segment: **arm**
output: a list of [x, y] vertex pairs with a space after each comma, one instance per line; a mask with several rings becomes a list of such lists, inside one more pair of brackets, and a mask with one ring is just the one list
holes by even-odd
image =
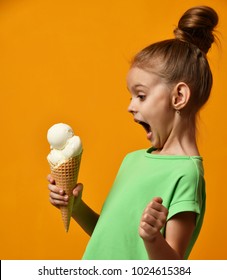
[[[162, 204], [162, 198], [154, 198], [151, 203], [149, 203], [143, 214], [140, 225], [139, 231], [140, 235], [143, 239], [145, 247], [147, 251], [149, 258], [154, 260], [161, 259], [183, 259], [188, 244], [194, 231], [196, 214], [193, 212], [182, 212], [174, 216], [166, 223], [168, 211]], [[160, 232], [160, 230], [165, 224], [166, 222], [165, 237], [165, 239]]]
[[[82, 199], [83, 184], [77, 184], [73, 191], [73, 194], [75, 198], [74, 203], [72, 214], [73, 219], [83, 228], [85, 232], [91, 235], [94, 229], [99, 217], [100, 216], [91, 209], [91, 208], [86, 205]], [[49, 183], [48, 188], [50, 190], [50, 194], [49, 199], [52, 205], [53, 205], [58, 208], [60, 208], [60, 206], [67, 206], [68, 202], [68, 196], [66, 195], [65, 194], [63, 189], [59, 188], [55, 185], [54, 179], [49, 174], [48, 179]]]
[[[96, 212], [95, 212], [86, 204], [85, 204], [83, 200], [80, 200], [80, 203], [76, 206], [78, 207], [74, 207], [73, 211], [72, 216], [77, 223], [82, 227], [87, 234], [91, 236], [98, 220], [99, 216]], [[76, 189], [75, 190], [76, 192]]]

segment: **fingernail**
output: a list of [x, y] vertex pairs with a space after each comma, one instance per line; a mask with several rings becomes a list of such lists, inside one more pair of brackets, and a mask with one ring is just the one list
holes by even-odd
[[64, 198], [66, 202], [68, 199], [68, 195], [65, 195]]

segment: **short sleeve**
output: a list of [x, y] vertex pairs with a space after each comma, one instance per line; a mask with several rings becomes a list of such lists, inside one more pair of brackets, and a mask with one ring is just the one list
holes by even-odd
[[197, 172], [192, 172], [189, 174], [187, 174], [181, 178], [179, 180], [177, 184], [169, 207], [169, 211], [167, 219], [169, 219], [178, 213], [187, 211], [194, 212], [198, 214], [200, 214], [203, 206], [204, 186], [204, 180], [202, 176], [200, 177]]

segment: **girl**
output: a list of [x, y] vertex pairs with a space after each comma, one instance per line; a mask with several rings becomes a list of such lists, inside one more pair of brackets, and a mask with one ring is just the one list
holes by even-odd
[[[196, 115], [209, 98], [212, 85], [212, 76], [206, 55], [214, 40], [213, 31], [218, 22], [218, 16], [212, 8], [204, 6], [190, 8], [181, 18], [174, 32], [176, 38], [155, 43], [145, 48], [134, 57], [127, 78], [128, 88], [131, 94], [131, 101], [128, 109], [136, 122], [144, 127], [148, 140], [152, 142], [152, 147], [147, 150], [140, 150], [129, 154], [125, 157], [109, 195], [103, 206], [100, 216], [88, 207], [81, 198], [83, 185], [78, 183], [73, 192], [76, 199], [72, 216], [91, 237], [85, 252], [83, 259], [187, 259], [199, 234], [202, 225], [205, 209], [205, 186], [202, 161], [196, 142]], [[55, 206], [66, 205], [68, 198], [64, 195], [63, 191], [55, 186], [53, 178], [49, 175], [50, 202]]]

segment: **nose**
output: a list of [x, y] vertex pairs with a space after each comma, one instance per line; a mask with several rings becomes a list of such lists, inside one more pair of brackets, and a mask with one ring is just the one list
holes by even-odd
[[136, 113], [135, 106], [135, 105], [133, 101], [133, 100], [132, 98], [128, 107], [128, 112], [134, 114]]

